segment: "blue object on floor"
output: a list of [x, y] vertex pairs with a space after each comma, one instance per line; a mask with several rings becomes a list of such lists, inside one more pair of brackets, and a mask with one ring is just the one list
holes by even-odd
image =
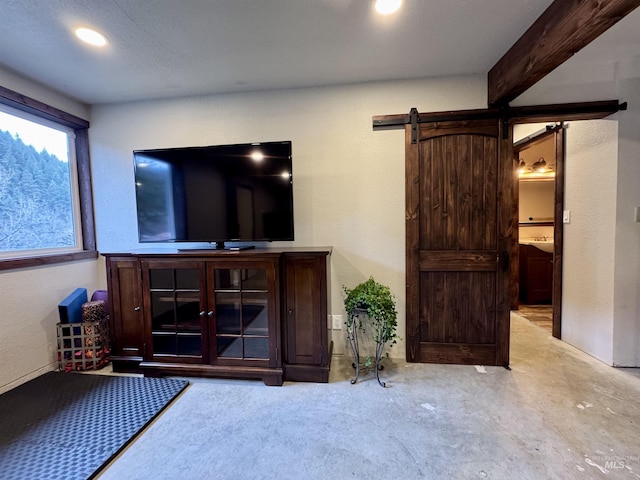
[[60, 322], [64, 324], [69, 323], [82, 323], [82, 305], [87, 302], [87, 292], [86, 288], [77, 288], [58, 305]]

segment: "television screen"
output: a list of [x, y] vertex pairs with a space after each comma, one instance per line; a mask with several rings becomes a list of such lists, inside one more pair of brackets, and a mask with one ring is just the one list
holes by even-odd
[[210, 146], [134, 151], [134, 164], [139, 242], [211, 242], [222, 243], [226, 241], [248, 242], [286, 240], [294, 240], [291, 141], [253, 144]]

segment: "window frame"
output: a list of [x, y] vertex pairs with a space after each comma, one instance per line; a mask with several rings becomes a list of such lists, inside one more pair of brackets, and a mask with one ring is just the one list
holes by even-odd
[[98, 254], [96, 243], [90, 164], [88, 132], [89, 126], [88, 121], [16, 92], [0, 86], [0, 103], [16, 109], [73, 129], [75, 136], [75, 147], [78, 184], [78, 196], [80, 211], [80, 220], [82, 232], [82, 251], [38, 255], [20, 256], [0, 259], [0, 271], [76, 261], [97, 258]]

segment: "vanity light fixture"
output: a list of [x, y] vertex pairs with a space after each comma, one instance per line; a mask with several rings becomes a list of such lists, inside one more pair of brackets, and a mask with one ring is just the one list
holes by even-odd
[[555, 166], [553, 163], [547, 164], [543, 157], [539, 157], [539, 159], [531, 165], [528, 166], [524, 158], [520, 158], [518, 164], [517, 173], [520, 180], [534, 180], [553, 179], [555, 176]]
[[389, 15], [394, 13], [398, 11], [402, 5], [403, 0], [376, 0], [374, 5], [376, 12], [382, 15]]
[[519, 166], [518, 170], [518, 174], [521, 175], [525, 173], [526, 171], [526, 164], [523, 158], [520, 158]]
[[91, 28], [85, 27], [77, 27], [74, 31], [76, 36], [81, 40], [86, 43], [93, 46], [99, 47], [103, 47], [107, 45], [108, 41], [106, 37], [101, 33]]
[[546, 162], [543, 157], [540, 157], [532, 166], [534, 171], [537, 173], [544, 173], [546, 169]]

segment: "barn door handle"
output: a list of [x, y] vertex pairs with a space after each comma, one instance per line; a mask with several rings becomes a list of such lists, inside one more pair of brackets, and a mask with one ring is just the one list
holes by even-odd
[[510, 257], [508, 252], [504, 250], [500, 256], [500, 264], [502, 271], [508, 271], [508, 270], [510, 266]]

